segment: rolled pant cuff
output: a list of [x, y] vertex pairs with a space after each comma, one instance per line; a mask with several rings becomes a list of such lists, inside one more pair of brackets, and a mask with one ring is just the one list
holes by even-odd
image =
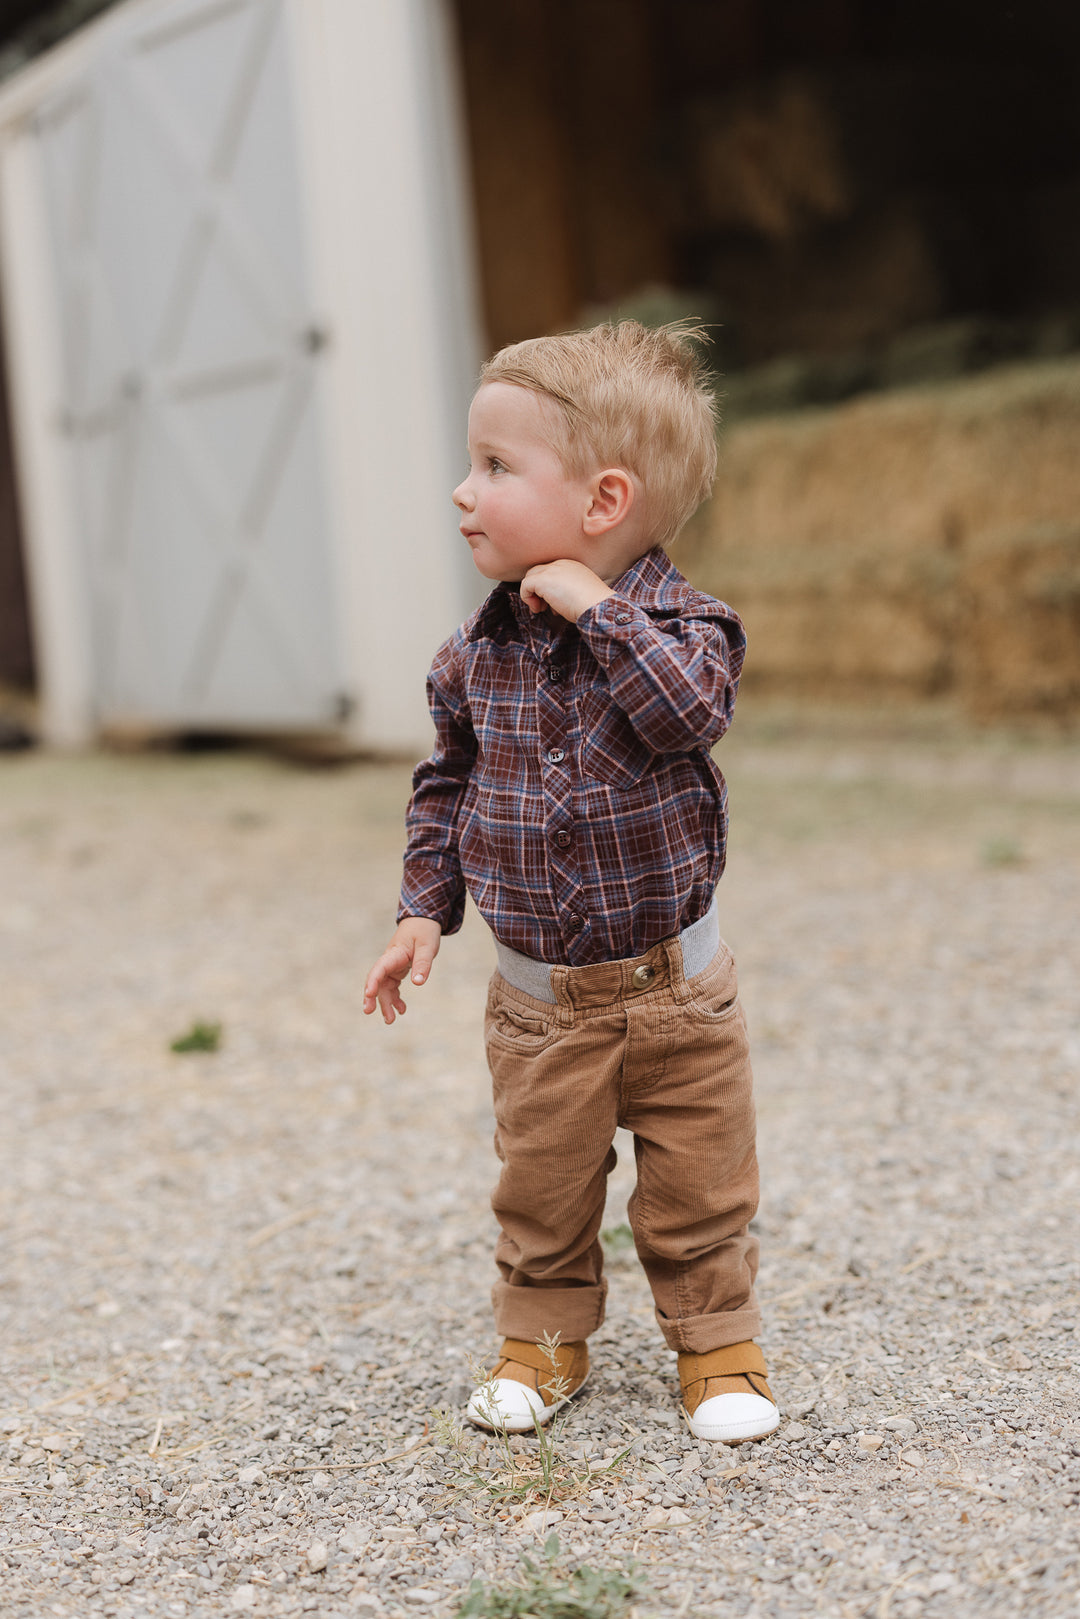
[[743, 1308], [694, 1317], [668, 1318], [656, 1310], [656, 1318], [668, 1346], [675, 1351], [701, 1354], [756, 1338], [761, 1329], [761, 1316], [756, 1304], [751, 1303]]
[[585, 1339], [599, 1327], [604, 1320], [607, 1283], [571, 1288], [543, 1288], [511, 1285], [498, 1280], [492, 1291], [496, 1329], [503, 1336], [536, 1343], [546, 1331], [552, 1338], [558, 1333], [562, 1343], [577, 1342]]

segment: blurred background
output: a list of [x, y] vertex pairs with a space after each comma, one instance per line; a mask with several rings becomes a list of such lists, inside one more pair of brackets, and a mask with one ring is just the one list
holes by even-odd
[[[891, 4], [865, 0], [91, 0], [5, 5], [0, 18], [0, 239], [7, 360], [0, 439], [0, 662], [9, 731], [82, 742], [105, 732], [298, 731], [384, 751], [425, 745], [422, 679], [430, 649], [477, 597], [446, 500], [460, 464], [463, 409], [481, 355], [514, 339], [624, 313], [654, 322], [694, 314], [710, 324], [725, 419], [721, 478], [676, 553], [692, 580], [738, 605], [752, 634], [746, 694], [855, 704], [925, 703], [966, 720], [1070, 723], [1080, 703], [1080, 13], [1065, 0]], [[429, 583], [403, 634], [398, 607], [419, 569]]]

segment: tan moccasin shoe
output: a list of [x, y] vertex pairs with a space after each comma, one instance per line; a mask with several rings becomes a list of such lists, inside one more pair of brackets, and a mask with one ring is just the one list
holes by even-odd
[[549, 1353], [543, 1344], [507, 1338], [503, 1342], [499, 1357], [488, 1379], [474, 1391], [464, 1414], [470, 1422], [489, 1431], [517, 1433], [535, 1431], [536, 1423], [544, 1424], [584, 1386], [589, 1368], [587, 1347], [584, 1341], [556, 1343]]
[[735, 1444], [764, 1437], [777, 1428], [781, 1417], [766, 1380], [766, 1364], [760, 1348], [750, 1340], [701, 1354], [679, 1353], [678, 1363], [684, 1410], [692, 1434], [699, 1439]]

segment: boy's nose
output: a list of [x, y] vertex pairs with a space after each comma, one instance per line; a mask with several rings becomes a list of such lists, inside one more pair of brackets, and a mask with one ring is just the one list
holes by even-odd
[[470, 509], [474, 501], [468, 486], [469, 481], [465, 480], [454, 489], [452, 496], [452, 500], [455, 506], [464, 511]]

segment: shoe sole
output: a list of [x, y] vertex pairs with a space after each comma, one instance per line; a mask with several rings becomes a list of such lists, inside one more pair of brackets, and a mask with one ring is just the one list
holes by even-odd
[[[519, 1427], [492, 1423], [472, 1414], [466, 1409], [466, 1420], [476, 1427], [490, 1433], [535, 1434], [536, 1429], [534, 1422]], [[573, 1392], [554, 1404], [535, 1413], [536, 1422], [542, 1427], [547, 1427], [560, 1410], [577, 1398], [585, 1388], [589, 1380], [588, 1372], [581, 1384]]]
[[778, 1429], [781, 1419], [778, 1411], [776, 1419], [766, 1428], [743, 1434], [720, 1435], [714, 1436], [695, 1434], [691, 1415], [683, 1405], [681, 1409], [693, 1437], [697, 1438], [709, 1443], [722, 1443], [732, 1445], [754, 1442], [768, 1437]]

